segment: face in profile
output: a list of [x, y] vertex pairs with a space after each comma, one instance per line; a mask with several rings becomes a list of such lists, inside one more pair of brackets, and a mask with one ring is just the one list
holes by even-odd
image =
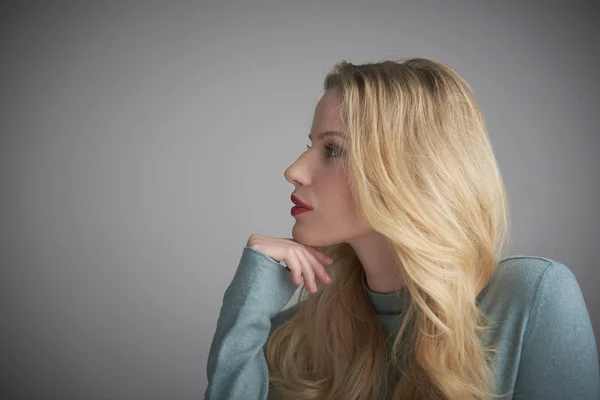
[[[301, 154], [297, 160], [286, 169], [284, 174], [287, 181], [295, 186], [294, 193], [297, 198], [313, 209], [293, 216], [296, 220], [292, 230], [292, 238], [303, 244], [318, 247], [349, 241], [353, 238], [369, 232], [368, 227], [357, 218], [344, 164], [345, 141], [341, 133], [343, 128], [340, 111], [341, 95], [336, 90], [327, 90], [321, 97], [316, 106], [310, 133], [310, 144], [305, 152]], [[330, 132], [338, 132], [338, 135]]]

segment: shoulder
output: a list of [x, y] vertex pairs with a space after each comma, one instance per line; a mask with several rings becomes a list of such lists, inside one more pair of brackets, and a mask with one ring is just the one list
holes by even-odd
[[[585, 305], [580, 287], [574, 274], [565, 264], [549, 258], [534, 256], [519, 255], [505, 258], [498, 265], [494, 274], [486, 286], [478, 296], [478, 303], [485, 312], [500, 321], [517, 323], [517, 321], [524, 323], [525, 335], [530, 329], [531, 321], [542, 318], [560, 319], [577, 308], [585, 310]], [[540, 313], [541, 308], [544, 312]]]
[[521, 281], [524, 285], [537, 287], [541, 282], [546, 277], [550, 274], [570, 274], [570, 269], [563, 264], [555, 260], [546, 257], [526, 255], [517, 255], [505, 258], [498, 264], [496, 274], [498, 279], [502, 281], [510, 281], [514, 283]]
[[549, 258], [534, 256], [519, 255], [505, 258], [498, 264], [495, 272], [485, 288], [481, 292], [478, 297], [484, 304], [487, 298], [492, 298], [496, 301], [500, 299], [506, 299], [513, 302], [520, 301], [531, 306], [541, 294], [549, 288], [554, 289], [561, 287], [577, 284], [576, 278], [570, 269], [564, 264]]
[[548, 258], [531, 256], [515, 256], [502, 260], [486, 289], [494, 295], [484, 293], [482, 301], [490, 311], [493, 321], [490, 336], [494, 341], [498, 339], [499, 358], [497, 362], [507, 388], [514, 384], [516, 397], [553, 399], [573, 398], [598, 399], [599, 387], [597, 348], [591, 321], [580, 286], [573, 272], [565, 264]]

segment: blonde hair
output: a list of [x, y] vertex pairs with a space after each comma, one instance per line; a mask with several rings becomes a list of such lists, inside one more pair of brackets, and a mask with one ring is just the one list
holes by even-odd
[[495, 351], [494, 345], [485, 346], [478, 336], [489, 327], [489, 319], [477, 308], [477, 296], [491, 278], [509, 242], [508, 206], [504, 187], [482, 115], [469, 84], [450, 68], [428, 58], [414, 58], [403, 61], [385, 61], [355, 65], [345, 61], [338, 62], [324, 79], [324, 90], [336, 90], [342, 95], [341, 114], [347, 139], [344, 162], [358, 215], [374, 230], [387, 238], [400, 259], [399, 268], [409, 294], [399, 329], [391, 348], [363, 287], [364, 270], [352, 247], [346, 242], [324, 247], [323, 251], [336, 261], [326, 267], [334, 282], [321, 286], [315, 295], [301, 289], [295, 315], [273, 331], [265, 347], [272, 392], [284, 399], [488, 399], [494, 396], [494, 376], [490, 362]]

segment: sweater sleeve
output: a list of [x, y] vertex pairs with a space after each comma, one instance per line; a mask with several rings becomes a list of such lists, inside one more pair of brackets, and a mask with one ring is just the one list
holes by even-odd
[[600, 400], [600, 378], [597, 347], [590, 319], [581, 290], [572, 271], [561, 263], [553, 262], [545, 271], [540, 280], [534, 302], [524, 335], [522, 353], [515, 386], [515, 399], [542, 399], [546, 400], [573, 399]]
[[291, 299], [298, 287], [291, 279], [291, 273], [278, 262], [252, 247], [246, 246], [243, 250], [239, 264], [231, 282], [225, 291], [221, 308], [209, 353], [206, 371], [208, 382], [204, 397], [205, 400], [264, 400], [268, 399], [269, 386], [268, 369], [263, 348], [269, 336], [271, 327], [271, 319], [279, 313]]

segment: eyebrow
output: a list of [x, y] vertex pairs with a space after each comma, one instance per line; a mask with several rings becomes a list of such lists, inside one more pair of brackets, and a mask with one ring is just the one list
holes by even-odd
[[[317, 135], [317, 138], [320, 139], [326, 136], [337, 136], [343, 138], [344, 138], [345, 135], [343, 133], [336, 131], [324, 131], [326, 132], [322, 132]], [[310, 134], [309, 133], [308, 137], [312, 142], [312, 135]]]

